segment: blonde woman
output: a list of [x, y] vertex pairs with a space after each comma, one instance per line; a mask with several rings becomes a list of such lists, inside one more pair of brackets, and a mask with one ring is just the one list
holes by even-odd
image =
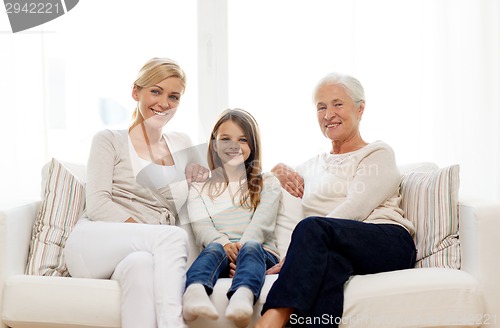
[[200, 159], [192, 149], [191, 143], [186, 134], [162, 131], [176, 113], [185, 89], [186, 80], [184, 71], [174, 61], [164, 58], [153, 58], [142, 67], [133, 86], [132, 95], [137, 104], [131, 128], [123, 130], [103, 130], [94, 137], [88, 162], [88, 179], [86, 189], [86, 211], [69, 236], [65, 249], [65, 256], [70, 274], [75, 277], [93, 278], [118, 280], [121, 286], [121, 319], [123, 328], [151, 327], [176, 328], [185, 326], [182, 316], [182, 296], [184, 289], [187, 254], [187, 236], [183, 229], [174, 226], [178, 210], [185, 203], [188, 193], [188, 180], [201, 181], [207, 178], [209, 171], [199, 165]]
[[260, 137], [257, 124], [249, 113], [240, 109], [232, 109], [224, 112], [214, 126], [211, 136], [208, 153], [209, 168], [213, 171], [211, 178], [204, 183], [193, 183], [189, 193], [188, 204], [189, 215], [198, 244], [205, 247], [187, 273], [186, 291], [184, 295], [184, 319], [193, 320], [200, 315], [215, 320], [220, 316], [209, 298], [218, 277], [233, 277], [232, 284], [227, 294], [230, 301], [224, 315], [239, 327], [246, 327], [249, 323], [253, 310], [253, 305], [258, 298], [264, 281], [266, 269], [275, 265], [279, 260], [279, 253], [273, 231], [275, 226], [281, 192], [280, 183], [272, 174], [261, 174], [261, 156]]

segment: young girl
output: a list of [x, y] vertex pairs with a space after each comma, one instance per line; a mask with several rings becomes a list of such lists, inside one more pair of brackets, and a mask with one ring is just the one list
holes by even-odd
[[227, 294], [230, 300], [225, 315], [239, 327], [245, 327], [249, 324], [253, 309], [253, 305], [258, 298], [265, 278], [265, 271], [280, 260], [274, 232], [281, 190], [280, 182], [272, 174], [262, 175], [261, 170], [260, 138], [257, 123], [249, 113], [240, 109], [231, 109], [223, 112], [213, 129], [208, 149], [208, 163], [213, 175], [205, 183], [192, 183], [188, 198], [188, 209], [191, 222], [197, 241], [204, 249], [187, 272], [186, 290], [183, 299], [183, 317], [189, 322], [199, 316], [203, 316], [216, 320], [219, 316], [209, 297], [219, 277], [233, 277], [232, 284]]

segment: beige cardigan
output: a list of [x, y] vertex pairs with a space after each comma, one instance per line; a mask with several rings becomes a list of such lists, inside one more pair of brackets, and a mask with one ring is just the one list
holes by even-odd
[[188, 135], [180, 133], [166, 133], [165, 137], [175, 162], [176, 174], [175, 181], [158, 190], [170, 203], [175, 204], [175, 209], [167, 209], [157, 198], [148, 186], [143, 183], [139, 183], [134, 175], [131, 162], [128, 139], [128, 130], [103, 130], [95, 135], [92, 144], [88, 164], [86, 192], [86, 209], [83, 216], [95, 221], [125, 222], [130, 216], [139, 222], [151, 224], [169, 224], [169, 212], [177, 213], [186, 201], [188, 193], [188, 185], [185, 178], [185, 168], [187, 164], [192, 163], [203, 164], [198, 148], [193, 147]]

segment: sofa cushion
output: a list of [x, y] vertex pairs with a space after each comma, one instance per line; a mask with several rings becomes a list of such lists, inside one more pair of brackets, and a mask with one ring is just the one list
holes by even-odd
[[[403, 328], [408, 327], [480, 327], [474, 322], [481, 319], [484, 307], [477, 281], [470, 274], [459, 270], [439, 268], [421, 268], [352, 277], [345, 285], [345, 297], [344, 312], [341, 327], [348, 327], [352, 328], [365, 327]], [[120, 327], [120, 290], [118, 282], [111, 280], [16, 275], [9, 278], [5, 286], [4, 293], [3, 318], [5, 323], [15, 328], [47, 328], [64, 327], [68, 328], [99, 327]], [[216, 321], [201, 318], [189, 323], [189, 328], [209, 328], [234, 327], [232, 323], [223, 316], [228, 302], [226, 294], [231, 282], [230, 278], [220, 278], [217, 283], [211, 298], [221, 317]], [[255, 323], [271, 287], [279, 275], [268, 275], [259, 298], [254, 307], [251, 327]]]
[[427, 172], [412, 171], [403, 174], [400, 188], [401, 198], [401, 206], [406, 216], [414, 225], [416, 229], [414, 237], [418, 253], [416, 267], [431, 267], [460, 268], [460, 255], [458, 233], [458, 199], [459, 177], [459, 165], [454, 165]]
[[281, 259], [285, 256], [291, 239], [291, 235], [298, 222], [304, 218], [301, 199], [293, 196], [287, 192], [283, 187], [282, 189], [282, 193], [278, 215], [276, 221], [275, 234]]
[[53, 276], [69, 276], [63, 256], [63, 248], [69, 234], [79, 217], [84, 208], [85, 202], [85, 192], [84, 183], [60, 162], [53, 158], [50, 163], [44, 167], [44, 172], [48, 172], [43, 179], [43, 192], [41, 204], [34, 223], [30, 248], [26, 270], [26, 274]]
[[419, 268], [368, 275], [353, 276], [345, 285], [345, 304], [341, 327], [348, 327], [352, 328], [365, 327], [403, 328], [408, 327], [480, 327], [479, 321], [483, 318], [484, 308], [482, 293], [475, 278], [466, 272], [454, 269], [436, 268]]
[[109, 327], [117, 328], [121, 327], [120, 316], [120, 287], [118, 282], [113, 280], [88, 279], [61, 277], [53, 277], [18, 275], [13, 275], [7, 281], [4, 288], [2, 318], [5, 324], [16, 328], [21, 327], [34, 328], [45, 327], [49, 328], [62, 327], [68, 328], [99, 327]]
[[[344, 312], [341, 327], [357, 328], [378, 327], [390, 328], [421, 327], [458, 327], [462, 326], [473, 327], [480, 326], [470, 322], [479, 319], [484, 310], [481, 292], [475, 279], [469, 274], [459, 270], [440, 268], [422, 268], [405, 270], [360, 276], [354, 276], [345, 285], [345, 297]], [[232, 281], [226, 277], [218, 280], [211, 298], [219, 313], [221, 319], [213, 321], [200, 318], [189, 324], [189, 328], [208, 328], [233, 327], [230, 321], [224, 318], [223, 314], [228, 303], [226, 293]], [[251, 327], [260, 316], [260, 312], [270, 289], [279, 275], [268, 275], [259, 298], [255, 304]], [[301, 319], [295, 317], [297, 321]]]

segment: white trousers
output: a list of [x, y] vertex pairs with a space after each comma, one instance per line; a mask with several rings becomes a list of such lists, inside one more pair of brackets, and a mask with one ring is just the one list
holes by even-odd
[[114, 279], [119, 281], [122, 293], [121, 300], [121, 319], [123, 328], [176, 328], [185, 326], [182, 317], [182, 296], [185, 285], [185, 274], [188, 248], [187, 247], [187, 233], [179, 227], [166, 225], [155, 225], [132, 223], [121, 223], [97, 222], [81, 219], [73, 229], [66, 243], [64, 253], [67, 266], [71, 276], [85, 278]]

